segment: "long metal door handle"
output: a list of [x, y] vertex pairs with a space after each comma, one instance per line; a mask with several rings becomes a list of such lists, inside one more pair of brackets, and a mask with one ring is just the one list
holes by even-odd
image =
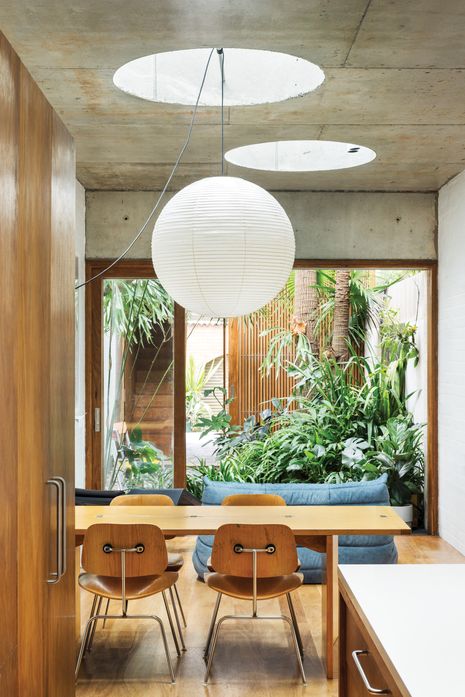
[[61, 551], [62, 549], [61, 558], [62, 563], [61, 566], [61, 577], [65, 575], [67, 568], [67, 535], [66, 512], [67, 507], [66, 486], [66, 482], [64, 478], [60, 476], [55, 476], [54, 479], [58, 482], [61, 487]]
[[52, 571], [51, 574], [52, 578], [47, 578], [47, 583], [52, 584], [56, 584], [61, 580], [63, 564], [62, 556], [63, 552], [61, 526], [62, 528], [62, 484], [55, 478], [53, 477], [47, 480], [47, 485], [52, 486], [56, 493], [56, 571]]
[[364, 671], [358, 656], [365, 656], [370, 654], [367, 650], [354, 650], [352, 653], [352, 657], [361, 678], [368, 693], [372, 695], [382, 695], [391, 694], [390, 690], [386, 688], [384, 689], [380, 689], [372, 687]]

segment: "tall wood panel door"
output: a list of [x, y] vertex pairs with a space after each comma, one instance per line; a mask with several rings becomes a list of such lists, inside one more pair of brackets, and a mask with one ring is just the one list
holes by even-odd
[[75, 652], [74, 535], [74, 245], [75, 169], [73, 140], [4, 37], [0, 34], [0, 386], [0, 447], [2, 455], [2, 484], [0, 488], [0, 615], [3, 621], [0, 636], [0, 694], [15, 697], [70, 697], [75, 694], [73, 672]]

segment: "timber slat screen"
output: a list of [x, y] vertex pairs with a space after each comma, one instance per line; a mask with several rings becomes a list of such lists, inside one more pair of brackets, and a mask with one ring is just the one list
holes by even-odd
[[[277, 371], [274, 366], [267, 372], [262, 371], [261, 367], [268, 350], [271, 338], [280, 330], [289, 329], [293, 314], [291, 305], [278, 298], [268, 305], [267, 312], [255, 313], [252, 320], [248, 318], [239, 318], [228, 321], [228, 341], [229, 389], [235, 398], [229, 407], [233, 423], [240, 424], [251, 415], [257, 415], [263, 410], [271, 407], [271, 399], [276, 398], [286, 398], [291, 395], [294, 382], [283, 369]], [[292, 361], [294, 352], [291, 348], [283, 352], [282, 362]]]

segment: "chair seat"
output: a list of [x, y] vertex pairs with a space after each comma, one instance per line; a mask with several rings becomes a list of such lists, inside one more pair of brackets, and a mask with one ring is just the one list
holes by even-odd
[[[251, 578], [245, 578], [215, 573], [205, 574], [205, 580], [208, 586], [218, 592], [235, 598], [249, 600], [253, 600], [253, 584]], [[295, 590], [301, 586], [303, 582], [303, 575], [298, 573], [294, 573], [289, 575], [277, 577], [258, 579], [257, 584], [257, 598], [261, 600], [275, 598]]]
[[[178, 574], [175, 572], [166, 572], [158, 576], [130, 577], [126, 579], [126, 598], [129, 600], [147, 597], [163, 591], [173, 586], [178, 581]], [[96, 595], [111, 599], [121, 599], [121, 578], [104, 576], [87, 573], [84, 573], [79, 576], [79, 585], [86, 590]]]
[[167, 572], [178, 572], [183, 566], [184, 562], [184, 558], [180, 553], [172, 552], [168, 552], [168, 561]]

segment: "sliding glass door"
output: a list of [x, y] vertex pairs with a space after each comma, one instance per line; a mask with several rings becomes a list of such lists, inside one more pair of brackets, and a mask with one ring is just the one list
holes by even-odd
[[103, 484], [106, 489], [131, 489], [137, 487], [170, 487], [173, 483], [173, 442], [174, 420], [173, 394], [174, 354], [174, 304], [156, 279], [104, 279], [103, 284], [103, 355], [102, 378], [103, 408], [101, 415], [102, 443], [102, 468]]
[[[184, 332], [178, 329], [184, 324], [184, 311], [171, 300], [147, 264], [124, 262], [94, 281], [88, 290], [87, 309], [88, 324], [87, 347], [87, 485], [96, 488], [127, 490], [137, 488], [165, 488], [183, 484], [185, 441], [185, 417], [174, 417], [180, 390], [184, 394], [185, 350]], [[88, 277], [98, 272], [104, 262], [94, 262], [88, 265]], [[176, 460], [178, 476], [174, 476]]]

